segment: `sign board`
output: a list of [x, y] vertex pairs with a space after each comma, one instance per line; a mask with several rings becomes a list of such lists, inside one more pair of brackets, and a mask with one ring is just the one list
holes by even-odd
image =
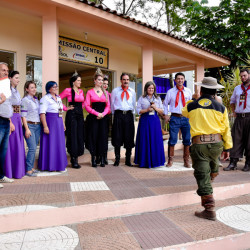
[[61, 60], [78, 63], [83, 64], [91, 65], [92, 66], [104, 68], [108, 68], [109, 50], [110, 49], [91, 44], [75, 40], [60, 36], [59, 39], [59, 59]]

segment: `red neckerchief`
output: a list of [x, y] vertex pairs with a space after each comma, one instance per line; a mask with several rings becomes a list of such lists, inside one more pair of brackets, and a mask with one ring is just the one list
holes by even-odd
[[184, 108], [185, 106], [185, 98], [183, 90], [184, 90], [184, 86], [181, 87], [183, 88], [178, 88], [176, 85], [176, 87], [178, 91], [177, 96], [176, 94], [175, 107], [179, 106], [178, 105], [179, 99], [179, 94], [181, 93], [182, 104]]
[[122, 95], [121, 93], [121, 98], [123, 101], [124, 95], [126, 92], [126, 97], [127, 101], [129, 98], [129, 94], [127, 90], [128, 90], [128, 87], [125, 87], [121, 86], [123, 90]]
[[[245, 110], [247, 102], [247, 97], [248, 93], [247, 92], [250, 88], [250, 84], [246, 90], [243, 84], [241, 86], [242, 91], [243, 89], [243, 94], [245, 94], [246, 98], [245, 97], [244, 108]], [[241, 103], [240, 101], [239, 106], [241, 106], [242, 102]]]

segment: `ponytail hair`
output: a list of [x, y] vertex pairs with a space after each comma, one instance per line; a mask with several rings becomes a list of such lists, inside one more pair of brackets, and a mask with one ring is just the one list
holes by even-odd
[[31, 80], [32, 81], [26, 81], [25, 85], [24, 86], [24, 96], [22, 97], [26, 97], [28, 94], [26, 90], [27, 89], [28, 89], [31, 84], [34, 84], [36, 88], [36, 83], [35, 82]]

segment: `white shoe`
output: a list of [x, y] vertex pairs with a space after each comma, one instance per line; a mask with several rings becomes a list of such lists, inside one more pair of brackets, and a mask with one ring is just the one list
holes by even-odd
[[10, 183], [14, 182], [14, 180], [9, 178], [5, 176], [1, 179], [0, 178], [0, 183]]
[[0, 188], [3, 188], [3, 186], [4, 185], [0, 184]]

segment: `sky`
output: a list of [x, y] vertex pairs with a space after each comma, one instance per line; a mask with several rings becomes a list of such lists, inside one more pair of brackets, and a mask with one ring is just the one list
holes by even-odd
[[[114, 2], [117, 0], [104, 0], [104, 4], [106, 4], [111, 10], [115, 10], [115, 6]], [[221, 1], [222, 0], [208, 0], [208, 6], [218, 6]], [[164, 30], [166, 27], [165, 20], [162, 19], [159, 23], [157, 27]], [[143, 18], [143, 16], [139, 14], [140, 15], [135, 16], [135, 19], [143, 21], [143, 22], [147, 22], [145, 18]], [[148, 19], [150, 20], [149, 23], [150, 24], [156, 27], [154, 19]], [[159, 6], [158, 3], [154, 3], [153, 5], [152, 3], [152, 9], [154, 5]], [[132, 1], [126, 1], [129, 3]], [[151, 4], [150, 2], [149, 4]]]

